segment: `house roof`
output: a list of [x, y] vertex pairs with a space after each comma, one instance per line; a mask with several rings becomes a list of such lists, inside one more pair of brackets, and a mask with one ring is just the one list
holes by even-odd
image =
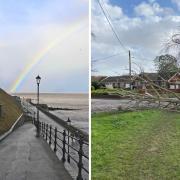
[[[179, 72], [177, 73], [168, 80], [167, 78], [167, 80], [162, 78], [158, 73], [151, 73], [143, 72], [145, 73], [141, 73], [136, 77], [132, 79], [135, 80], [141, 80], [141, 79], [137, 77], [139, 76], [143, 78], [143, 79], [147, 79], [147, 78], [153, 81], [166, 81], [170, 82], [173, 79], [177, 78], [177, 75], [179, 80], [180, 80], [180, 74]], [[103, 77], [105, 78], [100, 81], [103, 83], [111, 83], [126, 82], [130, 82], [130, 80], [129, 75], [123, 75], [121, 76], [115, 76]]]
[[161, 80], [160, 79], [160, 75], [159, 77], [158, 73], [145, 73], [147, 72], [139, 74], [139, 76], [145, 79], [147, 78], [153, 81]]
[[130, 80], [129, 75], [123, 75], [121, 76], [110, 76], [106, 78], [103, 80], [102, 79], [102, 83], [107, 83], [112, 82], [110, 83], [116, 82], [114, 83], [121, 82], [129, 82]]
[[100, 81], [107, 77], [108, 76], [91, 76], [91, 80], [92, 82], [95, 81], [99, 82]]

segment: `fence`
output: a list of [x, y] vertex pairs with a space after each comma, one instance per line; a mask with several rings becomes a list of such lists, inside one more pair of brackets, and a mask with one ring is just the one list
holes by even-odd
[[74, 132], [78, 131], [80, 135], [84, 138], [85, 141], [88, 141], [88, 136], [89, 138], [88, 134], [81, 130], [73, 126], [69, 126], [66, 121], [65, 121], [62, 119], [51, 113], [46, 109], [41, 106], [42, 105], [38, 106], [35, 104], [31, 102], [30, 104], [36, 107], [37, 108], [46, 115], [53, 120], [59, 124], [66, 129], [66, 128], [70, 128], [69, 129], [72, 133], [76, 133]]
[[[39, 126], [40, 134], [46, 141], [56, 154], [58, 152], [63, 155], [61, 159], [64, 164], [66, 162], [71, 163], [71, 160], [75, 163], [78, 169], [78, 171], [77, 180], [83, 180], [82, 172], [84, 171], [85, 173], [89, 174], [88, 168], [85, 167], [83, 163], [83, 161], [88, 161], [89, 163], [89, 157], [85, 154], [83, 150], [85, 145], [86, 146], [89, 147], [89, 144], [85, 141], [84, 141], [82, 137], [78, 136], [78, 134], [69, 134], [71, 133], [67, 130], [63, 130], [62, 132], [48, 124], [43, 122], [39, 122]], [[34, 117], [33, 119], [33, 123], [36, 127], [37, 126], [37, 122]], [[72, 145], [74, 141], [78, 143], [77, 148]]]

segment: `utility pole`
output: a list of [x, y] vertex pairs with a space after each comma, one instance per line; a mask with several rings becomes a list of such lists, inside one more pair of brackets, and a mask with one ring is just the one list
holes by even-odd
[[129, 71], [130, 85], [130, 89], [132, 89], [132, 85], [131, 72], [132, 71], [131, 68], [131, 53], [129, 49]]
[[131, 53], [129, 49], [129, 76], [131, 80]]

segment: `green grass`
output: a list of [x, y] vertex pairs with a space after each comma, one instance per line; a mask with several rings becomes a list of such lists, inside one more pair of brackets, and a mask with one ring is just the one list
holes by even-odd
[[[100, 95], [104, 95], [113, 94], [117, 94], [117, 93], [122, 95], [126, 95], [128, 93], [124, 91], [123, 91], [120, 89], [115, 88], [113, 89], [103, 88], [105, 89], [101, 89], [91, 90], [91, 95], [95, 95], [93, 96]], [[133, 92], [137, 92], [135, 90], [131, 90]]]
[[2, 116], [0, 118], [0, 135], [4, 133], [8, 130], [10, 129], [10, 128], [22, 113], [22, 111], [18, 106], [15, 101], [12, 97], [13, 96], [11, 96], [1, 89], [0, 90], [0, 104], [2, 104]]
[[127, 180], [171, 180], [180, 179], [180, 114], [176, 113], [164, 112], [153, 110], [146, 110], [146, 111], [119, 113], [105, 113], [97, 114], [92, 116], [92, 180], [114, 180], [118, 179]]
[[[91, 90], [91, 95], [95, 97], [99, 96], [112, 94], [122, 96], [120, 95], [124, 96], [129, 95], [132, 93], [136, 93], [140, 94], [138, 93], [142, 94], [144, 92], [141, 90], [136, 90], [138, 89], [131, 90], [125, 89], [125, 90], [117, 88], [112, 89], [104, 88], [100, 88], [102, 89]], [[167, 97], [172, 98], [176, 97], [175, 96], [174, 92], [173, 94], [171, 93], [165, 93], [157, 90], [161, 96], [167, 98]], [[155, 95], [157, 94], [153, 91], [155, 90], [148, 90], [148, 94], [149, 93], [153, 95]], [[180, 95], [176, 93], [176, 96], [180, 96]]]
[[91, 90], [91, 94], [94, 95], [108, 95], [109, 93], [116, 92], [116, 89], [98, 89], [94, 90]]

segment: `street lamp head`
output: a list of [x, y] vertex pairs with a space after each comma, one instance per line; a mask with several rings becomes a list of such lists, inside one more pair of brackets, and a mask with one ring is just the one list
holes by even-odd
[[37, 85], [38, 84], [40, 84], [41, 77], [38, 75], [36, 78]]

